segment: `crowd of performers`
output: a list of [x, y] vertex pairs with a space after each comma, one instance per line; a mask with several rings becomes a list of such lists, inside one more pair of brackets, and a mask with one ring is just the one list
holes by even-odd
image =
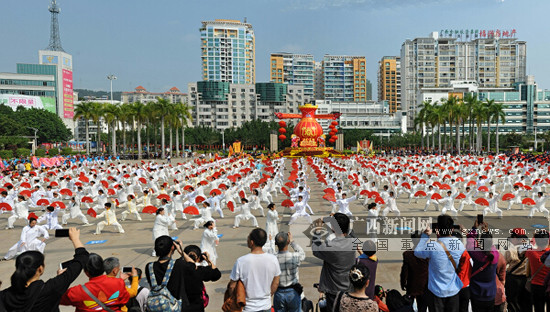
[[[426, 211], [434, 209], [457, 218], [462, 210], [481, 210], [483, 215], [494, 214], [502, 218], [503, 210], [524, 209], [526, 218], [541, 214], [548, 218], [549, 212], [545, 206], [549, 167], [545, 161], [528, 161], [516, 156], [405, 156], [367, 157], [356, 155], [339, 159], [304, 158], [295, 160], [238, 157], [203, 160], [196, 159], [176, 164], [165, 164], [153, 162], [125, 163], [86, 159], [78, 163], [70, 162], [57, 167], [37, 170], [4, 171], [0, 179], [0, 218], [8, 230], [24, 225], [19, 239], [2, 259], [8, 260], [27, 250], [37, 250], [44, 252], [47, 240], [53, 231], [68, 225], [95, 226], [94, 234], [101, 235], [105, 228], [124, 234], [123, 222], [141, 222], [143, 214], [156, 214], [152, 229], [152, 240], [188, 224], [193, 230], [204, 228], [200, 249], [209, 253], [214, 264], [217, 258], [216, 247], [219, 241], [215, 218], [234, 218], [233, 229], [241, 226], [264, 227], [270, 239], [265, 248], [274, 250], [273, 241], [284, 213], [290, 211], [288, 225], [300, 222], [312, 223], [311, 215], [321, 213], [319, 205], [311, 207], [311, 188], [317, 184], [323, 192], [316, 195], [330, 202], [333, 212], [343, 213], [355, 219], [349, 205], [359, 206], [359, 215], [374, 218], [385, 218], [389, 213], [399, 216], [401, 211]], [[423, 209], [413, 208], [412, 203], [424, 202]], [[266, 218], [261, 224], [258, 218]]]

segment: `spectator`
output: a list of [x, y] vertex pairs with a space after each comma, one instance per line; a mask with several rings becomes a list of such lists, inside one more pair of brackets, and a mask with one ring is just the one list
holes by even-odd
[[513, 312], [528, 311], [532, 310], [531, 296], [525, 288], [526, 280], [527, 280], [526, 267], [527, 260], [525, 253], [529, 246], [529, 240], [525, 233], [525, 229], [517, 228], [512, 231], [510, 238], [510, 247], [505, 251], [504, 256], [507, 264], [506, 283], [505, 293], [506, 297], [508, 311]]
[[264, 253], [262, 249], [267, 240], [267, 235], [264, 229], [257, 228], [251, 231], [247, 239], [247, 244], [251, 251], [249, 254], [239, 257], [233, 267], [230, 277], [230, 282], [228, 286], [230, 290], [234, 288], [239, 280], [244, 284], [246, 295], [246, 305], [243, 312], [256, 311], [270, 311], [271, 307], [271, 297], [277, 289], [281, 272], [277, 258], [273, 255]]
[[445, 215], [439, 215], [438, 219], [436, 232], [438, 237], [437, 242], [428, 244], [432, 229], [428, 227], [421, 236], [421, 240], [415, 249], [414, 255], [422, 259], [429, 259], [428, 291], [430, 312], [458, 312], [459, 304], [459, 292], [464, 285], [457, 274], [457, 264], [465, 250], [464, 246], [459, 239], [452, 237], [454, 222], [451, 216]]
[[497, 312], [504, 312], [505, 308], [506, 299], [505, 292], [506, 268], [506, 262], [503, 256], [499, 256], [496, 274], [497, 274], [496, 285], [497, 289], [496, 293], [494, 311]]
[[[302, 287], [299, 283], [299, 273], [298, 269], [301, 263], [305, 258], [305, 252], [293, 239], [291, 233], [279, 232], [275, 237], [275, 243], [277, 246], [279, 251], [276, 256], [280, 267], [281, 273], [277, 290], [274, 295], [273, 304], [275, 312], [300, 312], [301, 306], [301, 299]], [[289, 244], [295, 252], [289, 252]]]
[[378, 312], [378, 307], [377, 303], [366, 295], [366, 291], [369, 283], [369, 268], [360, 262], [353, 266], [349, 273], [350, 284], [353, 286], [353, 290], [348, 292], [339, 292], [335, 299], [333, 310], [335, 312], [357, 312], [361, 311], [372, 312]]
[[[147, 312], [147, 300], [150, 290], [143, 286], [139, 286], [138, 290], [137, 289], [137, 294], [134, 298], [130, 298], [126, 305], [128, 312]], [[142, 275], [142, 270], [138, 268], [135, 268], [138, 277], [138, 281], [141, 281]]]
[[417, 245], [421, 236], [420, 232], [416, 230], [411, 236], [413, 243], [413, 250], [410, 250], [403, 252], [403, 262], [400, 277], [401, 286], [402, 290], [406, 291], [406, 295], [407, 295], [416, 300], [417, 304], [418, 312], [426, 312], [427, 307], [427, 303], [425, 295], [428, 282], [428, 260], [419, 258], [414, 255], [414, 249]]
[[[166, 287], [174, 298], [181, 301], [184, 308], [201, 307], [203, 306], [202, 298], [188, 297], [186, 284], [192, 282], [185, 279], [185, 276], [189, 276], [193, 274], [196, 268], [194, 261], [186, 254], [182, 251], [182, 242], [179, 240], [175, 241], [169, 236], [164, 235], [156, 238], [154, 250], [159, 260], [147, 264], [145, 268], [145, 274], [148, 282], [151, 288], [151, 274], [155, 274], [155, 278], [158, 283], [162, 281], [174, 254], [176, 251], [182, 256], [174, 261], [173, 268]], [[193, 305], [190, 304], [193, 299]]]
[[[137, 271], [133, 266], [130, 274], [124, 273], [120, 274], [120, 279], [127, 280], [132, 275], [131, 285], [126, 288], [129, 294], [129, 299], [135, 298], [138, 292], [139, 282]], [[109, 257], [104, 260], [104, 266], [105, 274], [109, 277], [117, 278], [120, 272], [120, 263], [118, 258], [114, 257]], [[127, 311], [126, 306], [120, 310], [124, 312]]]
[[386, 292], [382, 286], [378, 285], [376, 285], [375, 288], [375, 297], [374, 299], [377, 304], [379, 308], [379, 311], [384, 312], [389, 312], [389, 310], [384, 300], [386, 297]]
[[545, 308], [550, 311], [550, 297], [546, 296], [545, 292], [544, 283], [545, 276], [550, 272], [550, 269], [542, 264], [540, 258], [546, 251], [550, 250], [549, 245], [549, 233], [545, 230], [539, 230], [535, 232], [534, 237], [536, 245], [534, 249], [526, 251], [527, 264], [526, 265], [526, 275], [531, 278], [531, 298], [535, 312], [544, 312]]
[[367, 267], [369, 271], [369, 284], [366, 289], [366, 294], [369, 298], [374, 299], [374, 288], [376, 281], [376, 275], [378, 260], [375, 254], [376, 252], [376, 246], [373, 240], [367, 240], [363, 245], [362, 250], [359, 251], [360, 255], [356, 261], [361, 263]]
[[[462, 288], [459, 293], [459, 312], [470, 312], [470, 276], [472, 273], [472, 261], [470, 256], [468, 252], [464, 252], [461, 257], [458, 266], [458, 275], [463, 284]], [[462, 241], [463, 238], [462, 231], [457, 231], [453, 231], [453, 236]]]
[[323, 242], [320, 237], [324, 230], [322, 219], [315, 220], [315, 229], [312, 238], [312, 243], [313, 255], [319, 259], [323, 260], [323, 264], [320, 277], [319, 291], [325, 293], [327, 306], [326, 311], [334, 306], [334, 301], [337, 293], [341, 291], [344, 292], [350, 289], [349, 272], [355, 263], [355, 253], [353, 245], [353, 239], [348, 238], [350, 220], [347, 215], [340, 213], [336, 213], [331, 218], [331, 223], [332, 231], [336, 238], [329, 241], [328, 239]]
[[488, 232], [488, 225], [485, 221], [481, 224], [476, 220], [472, 228], [467, 237], [467, 249], [473, 261], [472, 273], [470, 276], [470, 299], [473, 312], [490, 312], [494, 311], [496, 292], [496, 271], [498, 263], [499, 253], [493, 245], [492, 235]]
[[[103, 275], [104, 270], [103, 259], [98, 254], [91, 253], [83, 270], [89, 278], [89, 281], [83, 285], [74, 286], [67, 290], [61, 299], [60, 305], [70, 305], [76, 307], [75, 312], [86, 311], [96, 311], [100, 307], [105, 310], [104, 306], [114, 311], [121, 311], [121, 308], [129, 301], [129, 295], [127, 291], [123, 280], [118, 278], [113, 278]], [[89, 295], [92, 294], [95, 298]], [[87, 292], [84, 287], [88, 290]]]
[[[193, 273], [183, 277], [186, 282], [186, 291], [191, 302], [191, 306], [184, 311], [204, 311], [204, 308], [208, 305], [209, 299], [204, 283], [205, 282], [210, 281], [214, 282], [219, 280], [221, 277], [221, 273], [211, 261], [210, 256], [207, 252], [201, 252], [201, 249], [195, 245], [189, 245], [184, 248], [184, 253], [188, 255], [196, 264], [196, 270], [193, 272], [185, 272], [188, 273]], [[194, 304], [195, 300], [192, 298], [200, 298], [202, 301], [202, 309], [199, 305], [199, 300], [196, 300], [196, 304]]]
[[64, 270], [59, 270], [57, 276], [45, 282], [40, 279], [44, 271], [45, 262], [43, 254], [37, 251], [26, 251], [17, 257], [15, 263], [16, 270], [11, 277], [11, 286], [0, 293], [0, 307], [4, 308], [8, 311], [34, 311], [32, 312], [52, 311], [52, 307], [57, 307], [63, 294], [69, 287], [72, 282], [76, 279], [87, 262], [89, 254], [84, 247], [79, 238], [80, 232], [74, 228], [69, 228], [69, 238], [72, 242], [75, 249], [75, 254]]
[[410, 297], [406, 297], [402, 296], [398, 290], [392, 289], [387, 292], [386, 296], [386, 300], [389, 312], [414, 312], [414, 311]]

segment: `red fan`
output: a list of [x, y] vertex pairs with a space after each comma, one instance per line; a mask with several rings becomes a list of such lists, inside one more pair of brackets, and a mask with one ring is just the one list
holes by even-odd
[[29, 174], [33, 176], [37, 176], [37, 173], [33, 171], [30, 171]]
[[83, 198], [82, 196], [81, 202], [84, 203], [93, 203], [93, 199], [92, 198], [88, 196], [84, 196]]
[[375, 198], [375, 203], [380, 204], [385, 204], [385, 202], [382, 197], [379, 196]]
[[368, 197], [369, 195], [369, 191], [367, 190], [363, 190], [360, 192], [360, 195], [366, 196], [365, 195]]
[[323, 198], [324, 199], [332, 202], [336, 202], [336, 198], [335, 198], [334, 194], [333, 194], [328, 193], [324, 195]]
[[476, 182], [474, 181], [469, 181], [467, 184], [467, 186], [471, 186], [476, 185]]
[[483, 192], [488, 192], [488, 187], [486, 186], [480, 186], [478, 189], [478, 191]]
[[86, 183], [90, 182], [89, 181], [89, 179], [85, 176], [80, 176], [79, 179], [79, 181]]
[[411, 189], [411, 185], [407, 182], [403, 182], [401, 186], [405, 188], [410, 190]]
[[31, 196], [31, 191], [29, 190], [24, 190], [19, 193], [19, 194], [24, 196], [29, 197]]
[[116, 179], [112, 176], [108, 176], [107, 179], [108, 180], [114, 181]]
[[421, 190], [417, 191], [414, 195], [416, 197], [423, 197], [427, 196], [426, 192]]
[[116, 193], [114, 189], [108, 189], [107, 192], [108, 195], [115, 195]]
[[454, 199], [458, 199], [458, 200], [466, 198], [465, 194], [461, 193]]
[[50, 202], [46, 199], [42, 198], [44, 199], [40, 199], [37, 201], [37, 205], [40, 206], [49, 206], [50, 204]]
[[11, 187], [9, 186], [13, 187], [14, 186], [10, 183], [5, 183], [4, 186], [6, 188]]
[[479, 198], [475, 200], [475, 203], [482, 206], [489, 206], [489, 201], [488, 203], [487, 199], [483, 198]]
[[143, 213], [147, 213], [152, 214], [156, 213], [158, 209], [155, 206], [151, 205], [147, 205], [149, 206], [145, 206], [142, 211]]
[[424, 179], [420, 179], [418, 183], [421, 184], [426, 184], [427, 183]]
[[49, 184], [51, 187], [57, 187], [60, 185], [56, 182], [54, 181]]
[[33, 212], [29, 213], [27, 220], [28, 219], [29, 221], [32, 217], [33, 218], [36, 220], [38, 219], [37, 215]]
[[353, 181], [352, 184], [356, 186], [360, 186], [360, 182], [357, 180]]
[[464, 178], [463, 177], [459, 177], [455, 179], [457, 180], [455, 181], [460, 182], [464, 182]]
[[95, 218], [97, 217], [97, 213], [96, 212], [93, 208], [90, 208], [87, 210], [87, 214], [92, 217]]
[[245, 193], [242, 189], [240, 192], [239, 190], [239, 194], [240, 198], [245, 198]]
[[3, 188], [0, 188], [0, 193], [4, 192], [5, 191], [7, 190]]
[[104, 180], [100, 181], [100, 182], [104, 188], [108, 188], [109, 186], [108, 182]]
[[439, 188], [441, 187], [441, 183], [440, 183], [436, 181], [437, 182], [433, 182], [433, 186]]
[[31, 188], [31, 187], [30, 183], [26, 182], [22, 182], [24, 183], [21, 183], [20, 187], [25, 188]]
[[514, 184], [514, 186], [518, 186], [518, 187], [522, 188], [525, 186], [520, 182], [518, 182]]
[[289, 199], [285, 199], [281, 204], [281, 206], [286, 207], [293, 207], [294, 205], [294, 203]]
[[515, 198], [515, 195], [514, 195], [510, 193], [507, 193], [503, 195], [502, 198], [503, 201], [507, 201]]
[[75, 185], [78, 187], [80, 187], [84, 185], [80, 182], [75, 182]]
[[188, 191], [192, 189], [192, 186], [190, 185], [186, 185], [184, 188], [184, 190]]
[[524, 185], [524, 189], [528, 191], [532, 190], [532, 188], [530, 186], [526, 185]]
[[214, 189], [210, 191], [210, 195], [212, 196], [216, 196], [221, 194], [221, 191], [218, 189]]
[[298, 178], [297, 175], [290, 175], [288, 179], [292, 181], [294, 181]]
[[537, 204], [535, 202], [532, 198], [525, 198], [522, 200], [522, 204], [525, 205], [533, 205]]
[[123, 178], [128, 179], [126, 178], [130, 178], [130, 175], [129, 174], [125, 174], [124, 176], [123, 174]]
[[208, 185], [208, 182], [205, 180], [203, 180], [198, 183], [201, 185]]
[[259, 184], [255, 182], [254, 182], [250, 184], [250, 188], [251, 190], [259, 188]]
[[160, 200], [165, 199], [169, 201], [171, 200], [170, 196], [166, 194], [161, 194], [157, 196], [157, 200], [158, 199]]
[[65, 209], [66, 207], [64, 203], [60, 201], [56, 201], [54, 202], [53, 203], [52, 201], [51, 206], [56, 207], [58, 207], [62, 209]]
[[441, 184], [439, 188], [442, 190], [449, 190], [451, 189], [450, 185], [446, 184]]
[[438, 193], [434, 193], [431, 197], [432, 200], [438, 200], [442, 199], [442, 196]]
[[58, 192], [61, 194], [67, 196], [73, 196], [73, 194], [71, 190], [66, 188], [64, 189], [62, 189]]
[[222, 183], [222, 185], [221, 183], [218, 187], [221, 189], [227, 189], [227, 185], [226, 185]]
[[147, 182], [147, 180], [143, 177], [141, 177], [137, 180], [143, 184], [146, 184]]
[[12, 211], [12, 206], [7, 203], [0, 203], [0, 211]]
[[284, 187], [282, 187], [281, 190], [286, 196], [290, 197], [290, 192]]
[[198, 208], [197, 208], [193, 206], [190, 206], [186, 207], [183, 211], [183, 213], [193, 215], [199, 215], [199, 212]]
[[206, 199], [202, 196], [197, 196], [195, 199], [195, 203], [199, 204], [200, 203], [204, 202], [205, 200]]
[[380, 195], [377, 191], [373, 191], [369, 193], [369, 198], [373, 199], [381, 196]]
[[234, 203], [232, 201], [228, 201], [230, 202], [227, 202], [227, 206], [230, 211], [233, 212], [234, 212]]
[[332, 188], [325, 188], [324, 190], [324, 194], [325, 193], [335, 194], [335, 190]]
[[290, 182], [285, 183], [285, 187], [286, 186], [290, 188], [295, 188], [295, 187], [294, 183], [289, 181]]

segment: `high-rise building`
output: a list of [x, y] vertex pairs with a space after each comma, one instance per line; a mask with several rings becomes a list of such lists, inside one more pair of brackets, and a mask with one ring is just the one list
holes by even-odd
[[323, 69], [322, 62], [315, 62], [314, 65], [314, 97], [317, 101], [324, 98], [323, 89]]
[[372, 83], [368, 78], [367, 81], [367, 101], [372, 101], [373, 91], [372, 87]]
[[495, 34], [485, 37], [472, 36], [470, 40], [453, 37], [440, 37], [440, 33], [434, 32], [430, 36], [404, 41], [401, 50], [401, 66], [403, 109], [408, 113], [408, 126], [411, 127], [419, 105], [416, 101], [418, 93], [424, 88], [447, 87], [451, 85], [451, 81], [475, 81], [480, 88], [512, 88], [515, 83], [524, 82], [526, 74], [526, 43], [510, 36], [499, 36]]
[[363, 102], [367, 100], [366, 65], [366, 58], [363, 56], [351, 56], [325, 55], [323, 59], [323, 95], [325, 100], [348, 102]]
[[390, 110], [390, 113], [394, 113], [401, 108], [401, 64], [400, 57], [392, 56], [385, 56], [379, 61], [378, 78], [378, 101], [388, 101]]
[[216, 81], [233, 83], [238, 84], [248, 84], [255, 83], [255, 38], [253, 29], [251, 24], [234, 20], [217, 19], [214, 21], [203, 21], [200, 29], [201, 37], [201, 53], [203, 76], [203, 81]]
[[185, 103], [187, 99], [187, 94], [181, 92], [177, 87], [173, 87], [169, 90], [165, 92], [148, 92], [143, 86], [137, 86], [134, 91], [128, 92], [122, 92], [121, 98], [123, 103], [128, 103], [139, 102], [143, 103], [152, 102], [156, 102], [158, 97], [168, 100], [171, 104], [180, 103]]
[[309, 54], [300, 54], [286, 53], [272, 53], [270, 59], [270, 76], [271, 82], [280, 83], [286, 83], [290, 85], [298, 85], [304, 87], [304, 95], [312, 98], [314, 94], [315, 68], [313, 55]]

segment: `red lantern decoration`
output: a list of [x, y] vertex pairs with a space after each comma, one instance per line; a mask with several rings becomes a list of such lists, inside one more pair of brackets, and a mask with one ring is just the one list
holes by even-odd
[[334, 136], [336, 133], [334, 130], [330, 132], [329, 131], [329, 136]]
[[282, 141], [286, 140], [286, 136], [282, 134], [281, 135], [280, 134], [278, 138], [280, 138], [278, 139]]
[[338, 131], [338, 129], [334, 128], [332, 131], [335, 133], [339, 132]]
[[332, 137], [331, 135], [331, 139], [335, 141], [337, 140], [337, 136], [333, 135]]
[[282, 134], [286, 133], [286, 129], [284, 128], [279, 128], [279, 130], [278, 130], [280, 134]]
[[330, 139], [329, 140], [330, 143], [334, 143], [335, 142], [332, 138]]
[[278, 123], [280, 127], [284, 128], [285, 126], [286, 128], [286, 122], [284, 121], [279, 121], [279, 123]]
[[331, 125], [335, 126], [339, 124], [338, 123], [337, 121], [333, 121], [332, 120]]
[[330, 125], [329, 127], [330, 129], [334, 129], [336, 127], [334, 125]]

